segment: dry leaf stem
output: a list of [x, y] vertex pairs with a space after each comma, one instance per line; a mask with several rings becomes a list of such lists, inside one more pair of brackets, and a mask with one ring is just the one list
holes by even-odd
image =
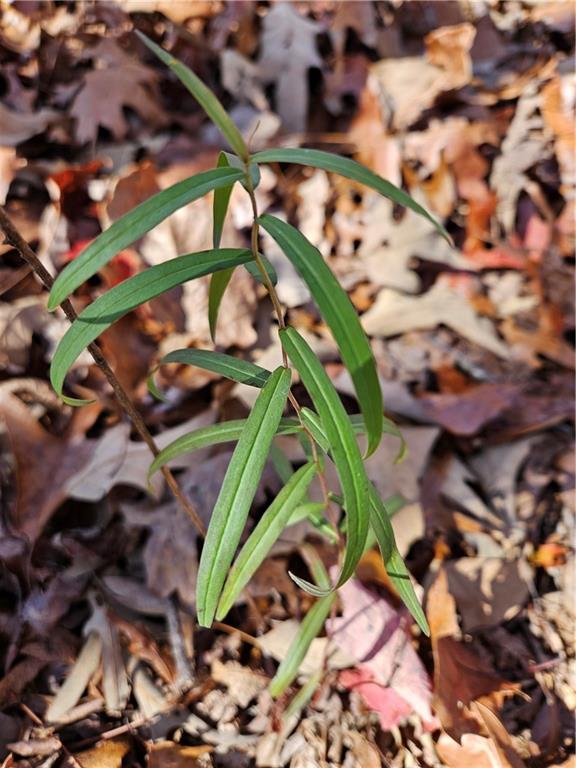
[[[131, 421], [136, 431], [155, 457], [159, 454], [160, 450], [141, 416], [95, 342], [93, 342], [87, 347], [95, 363], [107, 379], [120, 405]], [[54, 281], [52, 276], [9, 218], [3, 206], [0, 206], [0, 228], [4, 232], [5, 242], [17, 250], [46, 288], [50, 290]], [[198, 531], [204, 536], [206, 531], [204, 526], [197, 513], [178, 485], [168, 466], [163, 466], [161, 471], [173, 495], [187, 513]], [[60, 305], [66, 316], [71, 323], [76, 320], [77, 314], [68, 298]]]

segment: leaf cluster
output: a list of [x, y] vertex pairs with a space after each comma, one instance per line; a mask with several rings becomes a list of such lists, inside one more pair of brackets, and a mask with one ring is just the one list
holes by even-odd
[[[351, 577], [366, 547], [376, 538], [390, 579], [423, 632], [428, 632], [426, 620], [395, 542], [388, 511], [367, 476], [364, 460], [379, 447], [383, 431], [401, 436], [396, 426], [384, 417], [380, 384], [372, 351], [352, 303], [318, 250], [293, 226], [271, 215], [257, 216], [254, 194], [261, 163], [292, 163], [326, 170], [355, 180], [432, 221], [445, 238], [450, 239], [441, 226], [405, 192], [350, 159], [314, 149], [291, 148], [271, 149], [251, 155], [243, 137], [216, 97], [193, 72], [140, 33], [141, 40], [189, 90], [227, 141], [233, 153], [221, 152], [216, 169], [196, 175], [158, 193], [115, 222], [58, 275], [48, 302], [52, 310], [120, 252], [179, 208], [212, 191], [213, 195], [213, 249], [184, 255], [141, 272], [101, 295], [79, 315], [59, 344], [51, 363], [51, 385], [68, 404], [80, 405], [86, 402], [63, 395], [66, 374], [83, 350], [114, 322], [140, 305], [180, 284], [210, 274], [209, 311], [210, 331], [215, 338], [219, 306], [234, 271], [242, 265], [267, 288], [276, 307], [285, 364], [273, 371], [213, 350], [183, 349], [171, 352], [158, 363], [194, 365], [261, 390], [247, 419], [225, 422], [190, 432], [167, 446], [151, 463], [151, 475], [180, 454], [228, 441], [236, 444], [210, 520], [198, 572], [196, 603], [199, 624], [206, 626], [226, 615], [285, 527], [306, 517], [330, 541], [343, 542], [339, 574], [332, 583], [321, 565], [314, 571], [315, 584], [292, 575], [302, 588], [319, 598], [305, 618], [293, 647], [272, 683], [272, 693], [279, 696], [294, 679], [311, 640], [319, 633], [334, 602], [336, 590]], [[361, 413], [350, 418], [317, 356], [296, 329], [286, 326], [274, 290], [277, 275], [258, 250], [259, 227], [268, 232], [301, 276], [334, 338], [342, 360], [350, 374]], [[251, 249], [219, 247], [232, 189], [239, 182], [251, 197], [255, 213]], [[271, 459], [284, 485], [238, 552], [251, 506], [267, 459]], [[326, 460], [335, 464], [342, 496], [331, 495], [321, 503], [309, 501], [308, 488], [316, 476], [323, 473]], [[295, 472], [274, 444], [275, 437], [288, 434], [299, 435], [309, 460]], [[314, 409], [300, 408], [291, 392], [291, 364], [311, 397]], [[338, 501], [342, 519], [336, 531], [326, 516], [327, 508]], [[362, 456], [357, 440], [358, 432], [367, 434], [366, 456]], [[295, 417], [283, 416], [289, 400], [295, 408]], [[152, 392], [160, 397], [152, 372], [148, 383]]]

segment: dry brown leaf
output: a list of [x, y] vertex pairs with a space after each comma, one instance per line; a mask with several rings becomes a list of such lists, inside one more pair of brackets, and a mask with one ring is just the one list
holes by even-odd
[[196, 759], [213, 751], [213, 747], [208, 745], [190, 746], [183, 746], [170, 741], [162, 741], [149, 744], [148, 760], [147, 765], [151, 768], [203, 768], [207, 765], [205, 761]]
[[113, 622], [109, 618], [107, 609], [99, 604], [93, 596], [91, 600], [92, 614], [84, 626], [84, 635], [94, 633], [100, 638], [102, 651], [103, 680], [102, 684], [106, 707], [106, 711], [111, 714], [121, 712], [126, 704], [129, 694], [129, 686], [123, 659], [121, 647], [117, 629]]
[[322, 68], [322, 61], [316, 49], [316, 35], [323, 30], [320, 25], [300, 14], [292, 3], [281, 2], [273, 5], [263, 20], [263, 30], [260, 40], [261, 50], [258, 62], [262, 80], [265, 84], [276, 83], [276, 98], [275, 111], [280, 115], [285, 132], [303, 132], [306, 127], [308, 108], [308, 84], [307, 79], [308, 69], [312, 67]]
[[507, 561], [500, 558], [481, 557], [477, 558], [465, 557], [445, 563], [445, 567], [450, 592], [454, 599], [462, 620], [462, 627], [465, 632], [472, 632], [481, 628], [493, 627], [513, 618], [520, 612], [529, 598], [531, 590], [532, 570], [525, 560]]
[[43, 738], [23, 740], [8, 744], [7, 748], [17, 755], [23, 757], [48, 756], [60, 750], [62, 745], [59, 739], [53, 736], [47, 736]]
[[446, 78], [445, 85], [446, 89], [458, 89], [468, 84], [472, 76], [472, 62], [470, 53], [476, 34], [476, 28], [471, 23], [465, 23], [457, 25], [444, 27], [431, 31], [425, 38], [426, 55], [429, 62], [443, 70]]
[[510, 355], [510, 350], [498, 337], [490, 320], [477, 315], [468, 297], [453, 286], [454, 282], [441, 276], [427, 293], [416, 297], [403, 295], [391, 289], [385, 289], [379, 292], [374, 306], [362, 316], [362, 324], [368, 335], [389, 337], [410, 331], [434, 328], [440, 325], [446, 325], [458, 334], [498, 356], [507, 359]]
[[158, 127], [166, 124], [167, 117], [155, 100], [154, 93], [149, 90], [151, 79], [150, 70], [139, 64], [123, 64], [122, 68], [109, 67], [102, 69], [95, 69], [86, 73], [83, 87], [75, 98], [69, 114], [76, 120], [76, 139], [80, 143], [97, 141], [99, 126], [108, 129], [116, 140], [123, 139], [129, 130], [122, 108], [128, 106], [137, 112], [147, 125]]
[[451, 737], [459, 739], [465, 734], [478, 732], [479, 724], [468, 708], [472, 702], [483, 696], [488, 703], [490, 697], [501, 697], [504, 689], [512, 690], [517, 686], [506, 683], [487, 665], [486, 661], [477, 656], [469, 645], [458, 639], [461, 635], [456, 615], [456, 602], [449, 589], [447, 573], [442, 567], [427, 594], [426, 612], [430, 627], [432, 647], [434, 659], [434, 680], [435, 710], [439, 717], [445, 730]]
[[46, 712], [45, 718], [48, 723], [55, 723], [61, 720], [72, 708], [76, 706], [99, 664], [102, 652], [102, 641], [100, 635], [91, 631], [88, 635], [75, 663], [69, 671], [65, 681], [58, 691]]
[[51, 109], [42, 109], [36, 112], [28, 113], [16, 113], [0, 103], [0, 145], [4, 147], [13, 147], [27, 140], [32, 137], [42, 133], [50, 126], [63, 119], [61, 114]]
[[78, 753], [77, 758], [83, 768], [121, 768], [124, 757], [130, 752], [132, 746], [130, 736], [123, 735], [112, 739], [104, 739], [100, 741], [92, 748]]
[[144, 13], [149, 14], [160, 13], [176, 24], [181, 24], [191, 19], [202, 18], [209, 18], [222, 12], [223, 3], [218, 0], [177, 0], [177, 3], [172, 0], [116, 0], [116, 4], [128, 14], [137, 13]]
[[16, 397], [5, 392], [0, 392], [0, 417], [4, 421], [16, 463], [16, 479], [18, 491], [16, 507], [11, 516], [10, 524], [14, 529], [32, 541], [36, 540], [53, 513], [66, 497], [66, 484], [86, 466], [94, 454], [96, 441], [87, 441], [80, 432], [66, 437], [57, 437], [47, 432], [38, 422], [27, 407]]
[[235, 704], [243, 709], [266, 688], [269, 682], [268, 678], [235, 661], [223, 663], [218, 659], [214, 659], [211, 668], [212, 679], [217, 683], [224, 685]]
[[197, 571], [196, 543], [197, 531], [186, 512], [172, 504], [168, 504], [156, 510], [150, 521], [150, 536], [146, 543], [143, 554], [146, 570], [148, 587], [156, 594], [164, 598], [176, 592], [185, 604], [192, 604], [194, 600]]

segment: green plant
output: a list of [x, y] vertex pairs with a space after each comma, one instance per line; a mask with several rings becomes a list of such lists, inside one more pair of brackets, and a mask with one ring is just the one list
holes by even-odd
[[[227, 441], [237, 441], [209, 526], [200, 562], [197, 585], [197, 621], [205, 627], [224, 617], [285, 526], [306, 516], [317, 529], [340, 547], [340, 572], [333, 584], [320, 563], [312, 569], [316, 584], [292, 576], [302, 588], [319, 598], [305, 619], [292, 651], [273, 682], [272, 691], [278, 696], [295, 677], [301, 659], [329, 613], [338, 587], [351, 577], [372, 535], [378, 542], [388, 575], [423, 632], [429, 629], [395, 542], [388, 511], [365, 473], [364, 459], [377, 449], [384, 431], [400, 436], [397, 427], [383, 416], [381, 392], [371, 348], [350, 300], [317, 249], [296, 228], [270, 215], [259, 215], [254, 191], [259, 181], [259, 165], [266, 163], [295, 163], [334, 172], [364, 184], [429, 219], [445, 238], [449, 237], [440, 225], [405, 192], [351, 160], [313, 149], [271, 149], [251, 155], [242, 136], [218, 100], [195, 74], [142, 34], [140, 39], [186, 86], [227, 140], [234, 153], [221, 152], [217, 168], [180, 182], [144, 202], [115, 223], [88, 246], [57, 278], [50, 293], [49, 308], [54, 309], [114, 256], [183, 205], [213, 191], [213, 250], [183, 255], [137, 274], [100, 296], [79, 315], [60, 342], [51, 365], [51, 384], [68, 404], [79, 405], [86, 403], [63, 395], [64, 378], [75, 360], [107, 327], [134, 308], [177, 285], [210, 273], [209, 322], [214, 338], [220, 302], [234, 270], [242, 265], [266, 287], [275, 311], [283, 353], [283, 365], [271, 372], [251, 363], [212, 351], [185, 349], [170, 353], [158, 365], [175, 362], [195, 365], [261, 389], [253, 409], [245, 420], [223, 423], [197, 430], [177, 440], [158, 454], [149, 469], [152, 474], [181, 453]], [[329, 377], [302, 335], [287, 325], [275, 289], [275, 272], [258, 250], [260, 226], [274, 238], [307, 285], [334, 338], [343, 361], [352, 378], [361, 414], [349, 417]], [[239, 182], [249, 196], [254, 213], [250, 249], [219, 247], [231, 190]], [[285, 485], [252, 532], [233, 563], [262, 472], [269, 455]], [[273, 443], [276, 435], [298, 434], [309, 460], [295, 472]], [[292, 364], [313, 401], [314, 410], [302, 408], [291, 391]], [[328, 489], [324, 474], [325, 461], [333, 461], [340, 481], [341, 498]], [[316, 475], [323, 490], [323, 503], [313, 503], [307, 496], [308, 486]], [[356, 436], [359, 431], [367, 435], [366, 456], [361, 455]], [[291, 404], [296, 417], [282, 417], [287, 403]], [[158, 396], [153, 372], [148, 386]], [[334, 507], [340, 506], [343, 513], [340, 525]]]

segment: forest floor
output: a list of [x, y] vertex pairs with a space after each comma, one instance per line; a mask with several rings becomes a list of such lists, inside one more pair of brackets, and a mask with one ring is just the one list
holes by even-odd
[[[574, 766], [574, 401], [574, 5], [570, 2], [402, 2], [122, 0], [111, 2], [0, 2], [0, 203], [53, 275], [110, 223], [157, 191], [216, 164], [221, 141], [192, 98], [132, 33], [138, 28], [192, 68], [218, 94], [253, 147], [306, 145], [353, 157], [408, 191], [444, 223], [457, 245], [453, 249], [423, 220], [358, 185], [319, 170], [266, 166], [257, 192], [260, 211], [282, 212], [318, 247], [349, 293], [376, 355], [387, 415], [402, 428], [409, 453], [397, 464], [398, 439], [387, 436], [367, 467], [383, 497], [403, 498], [392, 524], [424, 604], [432, 634], [425, 638], [402, 608], [375, 549], [365, 555], [355, 577], [342, 591], [337, 612], [302, 664], [298, 681], [277, 700], [267, 687], [313, 600], [290, 580], [287, 569], [306, 576], [310, 543], [332, 565], [335, 551], [303, 523], [288, 528], [224, 622], [199, 631], [193, 619], [199, 536], [159, 479], [151, 496], [146, 475], [151, 456], [121, 411], [99, 369], [83, 355], [67, 378], [67, 393], [96, 399], [82, 410], [61, 404], [47, 381], [51, 356], [68, 323], [62, 314], [47, 312], [47, 294], [15, 249], [3, 244], [0, 268], [0, 762], [3, 767], [160, 768], [202, 767], [491, 768]], [[159, 403], [147, 391], [146, 378], [162, 354], [179, 347], [211, 347], [203, 279], [152, 302], [113, 325], [101, 338], [101, 348], [161, 446], [193, 428], [245, 415], [254, 400], [250, 390], [190, 366], [163, 366], [157, 377], [167, 401]], [[211, 247], [211, 203], [204, 199], [185, 207], [119, 255], [73, 297], [77, 310], [129, 275], [177, 255]], [[270, 303], [248, 273], [237, 271], [221, 306], [217, 347], [270, 368], [281, 358]], [[261, 247], [279, 274], [278, 293], [292, 324], [306, 333], [351, 412], [357, 411], [349, 380], [309, 294], [268, 237]], [[181, 457], [174, 467], [178, 483], [207, 523], [233, 449], [225, 445]], [[224, 246], [249, 242], [250, 207], [241, 187], [233, 192]], [[281, 485], [270, 466], [252, 508], [254, 521]], [[296, 439], [282, 438], [281, 446], [293, 462], [301, 460]], [[358, 647], [371, 633], [378, 638], [370, 653]], [[312, 674], [317, 684], [308, 697], [301, 687]]]

